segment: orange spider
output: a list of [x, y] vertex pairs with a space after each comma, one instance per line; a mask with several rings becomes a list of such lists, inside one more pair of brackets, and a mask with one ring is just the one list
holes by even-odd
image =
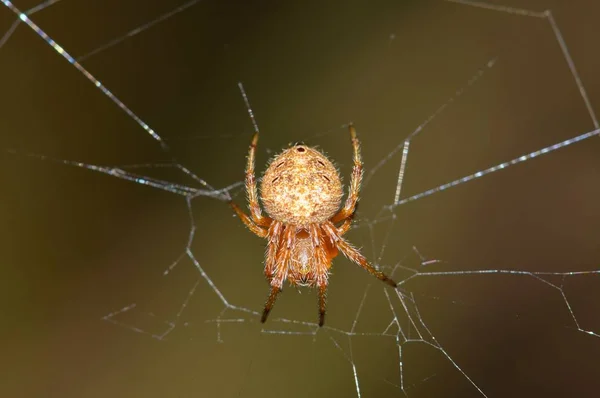
[[319, 291], [319, 327], [324, 324], [328, 278], [332, 260], [341, 252], [349, 259], [379, 279], [396, 288], [396, 283], [383, 273], [374, 268], [360, 252], [342, 237], [350, 228], [358, 200], [363, 171], [359, 142], [354, 128], [351, 123], [349, 127], [354, 151], [354, 164], [351, 177], [349, 194], [344, 205], [340, 208], [343, 191], [341, 180], [336, 168], [326, 156], [316, 149], [299, 144], [285, 150], [271, 161], [261, 181], [261, 200], [269, 217], [263, 215], [260, 207], [255, 175], [255, 154], [258, 138], [258, 131], [254, 134], [249, 150], [245, 178], [245, 182], [251, 216], [246, 215], [234, 202], [230, 203], [237, 215], [253, 233], [268, 240], [265, 264], [265, 274], [271, 286], [271, 290], [265, 305], [261, 320], [264, 324], [286, 278], [292, 285], [307, 286], [317, 286]]

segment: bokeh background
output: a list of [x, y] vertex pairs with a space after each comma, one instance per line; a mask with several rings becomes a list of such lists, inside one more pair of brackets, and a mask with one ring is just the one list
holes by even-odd
[[[362, 397], [402, 397], [397, 341], [381, 335], [392, 318], [382, 285], [342, 257], [334, 262], [326, 327], [313, 335], [270, 333], [265, 331], [311, 332], [311, 328], [282, 322], [280, 318], [314, 323], [317, 314], [315, 291], [286, 289], [264, 327], [252, 314], [227, 310], [189, 260], [184, 259], [165, 277], [162, 272], [185, 251], [191, 223], [184, 197], [24, 154], [35, 153], [60, 159], [115, 166], [165, 162], [173, 157], [217, 189], [241, 181], [252, 127], [236, 83], [243, 81], [261, 130], [256, 169], [261, 173], [269, 158], [293, 141], [319, 146], [336, 162], [347, 183], [351, 164], [351, 146], [343, 124], [354, 120], [361, 140], [367, 174], [443, 104], [449, 104], [412, 141], [403, 198], [482, 169], [595, 129], [549, 21], [441, 1], [204, 1], [85, 59], [82, 64], [169, 143], [169, 153], [23, 23], [0, 48], [1, 249], [2, 345], [0, 359], [1, 397], [357, 397], [354, 369]], [[396, 208], [394, 223], [382, 209], [393, 202], [400, 159], [398, 154], [383, 163], [364, 188], [356, 227], [347, 236], [389, 272], [398, 264], [421, 272], [496, 269], [561, 272], [599, 269], [600, 138], [593, 138], [548, 155]], [[414, 296], [424, 323], [457, 364], [489, 397], [594, 397], [600, 387], [600, 338], [579, 332], [562, 297], [563, 292], [582, 328], [600, 333], [600, 276], [546, 277], [563, 291], [524, 275], [444, 275], [413, 278], [402, 287]], [[269, 289], [262, 273], [264, 242], [247, 231], [223, 201], [200, 196], [191, 203], [196, 234], [190, 248], [214, 284], [232, 304], [259, 312]], [[62, 0], [30, 17], [75, 58], [84, 55], [186, 3], [181, 1]], [[600, 103], [600, 59], [597, 49], [599, 4], [588, 2], [512, 0], [495, 3], [538, 11], [551, 9], [595, 111]], [[410, 397], [476, 397], [481, 395], [438, 350], [419, 342], [401, 345], [404, 388]], [[146, 168], [135, 171], [195, 187], [195, 182], [174, 170]], [[0, 34], [9, 30], [16, 17], [0, 5]], [[115, 318], [121, 326], [102, 318], [132, 303], [138, 307]], [[175, 329], [161, 341], [135, 329], [158, 335], [167, 329], [167, 322], [176, 322]], [[356, 331], [372, 334], [349, 339], [338, 331], [350, 331], [357, 318]], [[428, 258], [443, 262], [422, 267], [413, 246]], [[14, 2], [23, 11], [38, 4], [30, 0]], [[401, 281], [412, 273], [396, 268], [394, 277]], [[244, 192], [235, 188], [235, 200], [244, 203]], [[244, 320], [216, 325], [218, 318]], [[180, 308], [198, 281], [184, 311]]]

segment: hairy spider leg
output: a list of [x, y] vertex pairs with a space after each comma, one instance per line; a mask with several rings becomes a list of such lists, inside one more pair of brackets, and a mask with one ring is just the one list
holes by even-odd
[[338, 227], [336, 227], [338, 235], [342, 236], [347, 233], [350, 229], [352, 224], [354, 215], [356, 213], [354, 213], [344, 220], [342, 224]]
[[265, 323], [272, 308], [276, 300], [278, 295], [281, 291], [282, 290], [280, 287], [276, 286], [271, 286], [270, 294], [269, 295], [264, 308], [261, 318], [261, 323]]
[[258, 199], [258, 194], [255, 173], [255, 155], [259, 134], [257, 130], [253, 136], [249, 150], [246, 170], [245, 175], [245, 182], [249, 205], [253, 221], [259, 226], [268, 227], [272, 221], [271, 217], [263, 216], [261, 209]]
[[248, 228], [254, 233], [258, 236], [262, 238], [266, 238], [268, 234], [267, 230], [255, 224], [249, 216], [244, 213], [242, 209], [233, 202], [230, 202], [230, 205], [233, 209], [237, 215]]
[[295, 227], [289, 226], [284, 229], [282, 239], [282, 244], [276, 251], [274, 264], [273, 264], [271, 269], [268, 265], [265, 269], [266, 276], [269, 280], [271, 287], [271, 289], [265, 305], [261, 319], [262, 324], [266, 321], [269, 314], [276, 300], [279, 293], [281, 292], [283, 283], [287, 277], [288, 266], [291, 250], [295, 236]]
[[308, 228], [315, 251], [317, 257], [315, 275], [316, 273], [316, 284], [318, 289], [319, 307], [319, 327], [323, 327], [326, 311], [326, 302], [328, 283], [329, 271], [333, 259], [338, 255], [338, 251], [333, 242], [334, 241], [329, 240], [325, 231], [320, 226], [313, 224]]
[[273, 220], [267, 216], [263, 216], [258, 199], [258, 195], [257, 190], [255, 174], [255, 155], [258, 138], [258, 132], [255, 132], [250, 145], [248, 155], [248, 159], [245, 174], [245, 185], [248, 198], [248, 205], [250, 209], [251, 218], [243, 212], [243, 210], [232, 201], [229, 202], [230, 205], [241, 220], [251, 231], [260, 237], [264, 238], [267, 236], [267, 232], [264, 228], [269, 227]]
[[267, 251], [265, 259], [265, 267], [264, 272], [266, 277], [270, 281], [274, 273], [275, 269], [276, 262], [276, 258], [282, 237], [282, 231], [283, 223], [279, 221], [274, 221], [269, 228], [268, 233], [268, 238]]
[[319, 303], [319, 327], [322, 327], [324, 324], [326, 310], [326, 306], [327, 290], [328, 285], [327, 283], [323, 283], [318, 285]]
[[372, 275], [391, 286], [395, 288], [398, 287], [396, 283], [384, 273], [375, 269], [363, 255], [347, 241], [337, 233], [337, 228], [330, 222], [328, 222], [323, 225], [324, 230], [330, 235], [335, 242], [336, 247], [350, 260], [360, 266]]
[[346, 219], [354, 214], [355, 209], [359, 196], [361, 184], [363, 176], [363, 165], [360, 150], [360, 143], [356, 135], [356, 130], [351, 122], [349, 125], [349, 130], [353, 147], [353, 165], [348, 196], [344, 205], [330, 220], [334, 224]]

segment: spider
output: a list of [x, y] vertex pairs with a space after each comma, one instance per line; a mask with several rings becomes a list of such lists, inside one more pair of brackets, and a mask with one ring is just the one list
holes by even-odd
[[349, 259], [380, 280], [396, 288], [396, 283], [386, 275], [374, 268], [360, 251], [349, 243], [343, 236], [350, 228], [357, 205], [363, 173], [363, 166], [360, 153], [360, 144], [356, 136], [355, 128], [350, 123], [349, 130], [353, 147], [353, 166], [348, 197], [341, 208], [343, 189], [338, 171], [329, 159], [317, 149], [300, 144], [292, 146], [273, 158], [264, 174], [261, 184], [261, 200], [268, 216], [263, 215], [260, 205], [255, 175], [255, 155], [258, 139], [258, 130], [253, 136], [249, 150], [245, 175], [245, 181], [250, 217], [231, 200], [230, 204], [237, 215], [252, 232], [268, 241], [264, 271], [271, 288], [260, 321], [265, 322], [286, 279], [293, 285], [317, 287], [319, 299], [319, 327], [324, 325], [329, 271], [333, 259], [341, 252]]

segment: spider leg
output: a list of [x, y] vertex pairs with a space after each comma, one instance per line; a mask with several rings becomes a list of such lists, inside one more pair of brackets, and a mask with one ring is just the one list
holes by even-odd
[[255, 175], [255, 155], [258, 139], [258, 130], [254, 135], [251, 142], [249, 150], [246, 170], [245, 175], [245, 183], [251, 215], [253, 220], [258, 226], [267, 227], [271, 224], [272, 220], [270, 217], [263, 216], [258, 199], [258, 194]]
[[318, 290], [319, 298], [319, 327], [322, 327], [324, 324], [325, 315], [326, 311], [326, 297], [327, 289], [328, 285], [326, 281], [323, 283], [319, 283], [318, 286], [319, 292]]
[[353, 213], [349, 215], [346, 219], [343, 219], [343, 223], [338, 227], [336, 227], [337, 232], [339, 236], [342, 236], [347, 233], [350, 229], [355, 215], [358, 208], [358, 203], [356, 203]]
[[345, 219], [344, 219], [342, 224], [338, 227], [336, 228], [339, 236], [342, 236], [350, 230], [354, 217], [356, 213], [356, 209], [358, 208], [358, 202], [355, 206], [354, 212]]
[[361, 254], [359, 250], [355, 248], [343, 238], [340, 238], [337, 243], [337, 246], [342, 253], [349, 259], [360, 266], [368, 272], [380, 280], [395, 288], [397, 287], [396, 282], [391, 279], [384, 273], [374, 268], [365, 257]]
[[282, 289], [278, 286], [273, 286], [272, 285], [271, 290], [264, 308], [261, 318], [261, 323], [265, 323], [270, 312], [276, 300], [278, 295]]
[[233, 202], [230, 202], [230, 205], [233, 209], [242, 222], [254, 233], [258, 236], [262, 238], [267, 237], [268, 231], [263, 228], [255, 224], [249, 216], [244, 213], [242, 209]]
[[[285, 244], [281, 247], [276, 249], [270, 247], [267, 257], [267, 265], [265, 269], [265, 273], [270, 282], [271, 288], [270, 293], [266, 302], [261, 319], [261, 323], [265, 322], [276, 300], [279, 293], [281, 292], [283, 283], [287, 277], [289, 259], [294, 238], [295, 229], [292, 226], [285, 229], [282, 240]], [[279, 230], [279, 227], [274, 227], [273, 230]], [[269, 260], [273, 255], [274, 252], [274, 260]], [[279, 234], [279, 232], [274, 232], [274, 234]], [[271, 264], [268, 262], [270, 261], [274, 262]]]
[[332, 240], [327, 239], [329, 238], [327, 233], [320, 227], [314, 224], [312, 224], [310, 228], [310, 233], [314, 248], [315, 262], [315, 274], [316, 284], [318, 288], [319, 308], [319, 327], [323, 327], [326, 310], [326, 300], [328, 284], [329, 271], [332, 259], [337, 256], [338, 251]]
[[279, 249], [283, 224], [279, 221], [275, 221], [270, 225], [268, 232], [268, 237], [269, 241], [267, 247], [267, 252], [265, 262], [265, 275], [270, 282], [274, 274], [277, 261], [277, 256]]
[[351, 137], [353, 148], [353, 162], [354, 164], [351, 177], [349, 193], [345, 203], [341, 210], [331, 218], [331, 222], [337, 223], [353, 215], [356, 205], [358, 201], [363, 174], [363, 165], [360, 150], [360, 143], [356, 135], [356, 132], [353, 124], [349, 124], [349, 130]]
[[342, 236], [349, 231], [350, 227], [351, 229], [352, 220], [351, 218], [347, 218], [343, 223], [340, 227], [337, 227], [337, 232], [339, 236]]
[[391, 286], [395, 288], [398, 287], [396, 283], [384, 273], [374, 268], [359, 250], [354, 247], [347, 241], [345, 239], [338, 235], [334, 225], [330, 223], [326, 223], [323, 227], [326, 232], [332, 236], [332, 238], [335, 242], [337, 248], [350, 260], [360, 266], [372, 275]]

